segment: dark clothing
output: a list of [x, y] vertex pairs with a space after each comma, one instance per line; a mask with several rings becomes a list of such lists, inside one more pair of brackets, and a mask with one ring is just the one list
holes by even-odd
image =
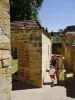
[[51, 61], [51, 65], [55, 67], [56, 67], [56, 59], [52, 59]]

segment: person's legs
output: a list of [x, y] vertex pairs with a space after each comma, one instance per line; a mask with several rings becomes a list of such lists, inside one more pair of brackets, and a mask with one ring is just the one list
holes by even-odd
[[54, 86], [55, 75], [51, 75], [51, 87], [55, 87]]
[[57, 72], [57, 83], [59, 86], [60, 81], [59, 76], [59, 69]]
[[61, 71], [59, 76], [60, 84], [63, 85], [64, 81], [64, 73], [65, 72]]

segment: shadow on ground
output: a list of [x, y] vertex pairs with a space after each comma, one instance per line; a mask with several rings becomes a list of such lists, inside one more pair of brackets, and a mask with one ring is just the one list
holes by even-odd
[[51, 85], [51, 82], [44, 82], [43, 85]]
[[75, 79], [72, 78], [74, 77], [69, 77], [71, 78], [67, 78], [65, 82], [66, 94], [69, 98], [70, 97], [75, 98]]
[[19, 90], [32, 89], [39, 88], [30, 84], [27, 84], [18, 80], [17, 75], [19, 74], [16, 73], [12, 75], [12, 91]]

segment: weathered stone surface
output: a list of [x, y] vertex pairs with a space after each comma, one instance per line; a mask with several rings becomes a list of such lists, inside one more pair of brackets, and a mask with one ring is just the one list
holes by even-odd
[[41, 55], [42, 53], [42, 49], [40, 48], [35, 50], [37, 51], [36, 52], [40, 53]]
[[13, 30], [15, 29], [11, 30], [11, 44], [12, 42], [11, 46], [14, 47], [15, 45], [17, 49], [18, 61], [18, 68], [19, 66], [18, 71], [19, 79], [27, 83], [32, 84], [36, 86], [41, 87], [42, 85], [42, 54], [41, 56], [42, 52], [42, 47], [41, 49], [42, 43], [41, 45], [42, 37], [42, 31], [36, 29], [34, 30], [21, 30], [23, 31], [19, 30]]
[[0, 98], [3, 98], [5, 98], [0, 100], [11, 100], [11, 77], [10, 70], [7, 68], [3, 68], [5, 69], [0, 69], [0, 95], [2, 94], [2, 97], [0, 96]]
[[37, 42], [33, 42], [33, 46], [36, 47], [37, 46]]
[[10, 48], [10, 43], [6, 42], [7, 43], [2, 42], [4, 43], [0, 43], [0, 49], [5, 50], [9, 50]]
[[9, 12], [8, 8], [9, 10], [9, 5], [8, 0], [0, 0], [0, 100], [11, 100], [11, 80], [10, 65], [10, 34], [9, 36], [10, 32], [10, 18], [8, 12]]
[[[65, 61], [67, 61], [65, 63], [66, 67], [65, 65], [66, 70], [71, 71], [73, 71], [73, 75], [75, 76], [75, 46], [73, 45], [72, 47], [72, 43], [75, 38], [75, 33], [74, 32], [70, 33], [72, 32], [68, 32], [68, 34], [67, 32], [62, 43], [62, 45], [63, 53], [65, 57]], [[69, 45], [69, 43], [70, 43], [70, 44]]]
[[42, 42], [39, 42], [39, 46], [42, 47]]
[[30, 34], [29, 40], [32, 41], [34, 39], [32, 34]]
[[2, 68], [2, 62], [0, 60], [0, 68]]
[[6, 60], [2, 60], [2, 64], [3, 64], [2, 68], [10, 66], [10, 59], [4, 59]]
[[40, 41], [41, 40], [41, 36], [35, 36], [34, 39], [36, 41]]
[[2, 53], [3, 59], [5, 59], [10, 58], [11, 52], [8, 50], [3, 50]]

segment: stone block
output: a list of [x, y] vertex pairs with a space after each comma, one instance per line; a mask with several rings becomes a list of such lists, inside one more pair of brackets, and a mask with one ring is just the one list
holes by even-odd
[[32, 34], [30, 34], [29, 39], [31, 41], [34, 39]]
[[4, 43], [0, 43], [0, 49], [5, 50], [10, 50], [10, 43], [8, 42]]
[[38, 87], [42, 87], [42, 80], [34, 80], [34, 84], [32, 84]]
[[38, 48], [37, 50], [36, 48], [36, 52], [37, 52], [41, 54], [42, 54], [42, 48]]
[[31, 33], [31, 30], [26, 30], [23, 32], [27, 34]]
[[0, 68], [2, 68], [2, 62], [0, 60]]
[[37, 74], [34, 73], [30, 73], [30, 80], [34, 80], [36, 77], [35, 75]]
[[22, 69], [18, 70], [19, 76], [19, 77], [24, 79], [24, 71], [25, 70]]
[[40, 36], [35, 36], [34, 39], [36, 41], [41, 41], [42, 37]]
[[30, 60], [35, 60], [33, 61], [39, 60], [43, 59], [41, 57], [39, 52], [39, 54], [36, 52], [32, 53], [31, 51], [30, 54]]
[[36, 47], [37, 47], [37, 42], [33, 42], [33, 46]]
[[42, 47], [42, 42], [39, 42], [39, 47]]
[[[2, 58], [5, 59], [6, 59], [11, 57], [11, 52], [8, 50], [3, 50], [2, 53]], [[9, 63], [10, 63], [10, 62], [9, 61]]]
[[29, 68], [29, 66], [28, 62], [26, 63], [21, 62], [23, 63], [19, 64], [19, 68]]
[[38, 32], [38, 30], [32, 30], [32, 34], [37, 34]]
[[34, 63], [29, 63], [29, 68], [32, 69], [41, 69], [42, 64], [37, 63], [39, 64], [36, 63], [38, 62]]
[[29, 69], [29, 73], [36, 73], [34, 72], [38, 73], [42, 73], [42, 69], [41, 68], [37, 68], [35, 69]]
[[2, 50], [0, 50], [0, 61], [2, 59], [3, 55], [2, 54]]
[[6, 60], [2, 60], [2, 68], [4, 68], [10, 66], [10, 59], [4, 59]]
[[6, 59], [12, 57], [9, 55], [11, 55], [9, 50], [0, 50], [0, 59]]
[[24, 43], [28, 43], [28, 41], [24, 40]]

